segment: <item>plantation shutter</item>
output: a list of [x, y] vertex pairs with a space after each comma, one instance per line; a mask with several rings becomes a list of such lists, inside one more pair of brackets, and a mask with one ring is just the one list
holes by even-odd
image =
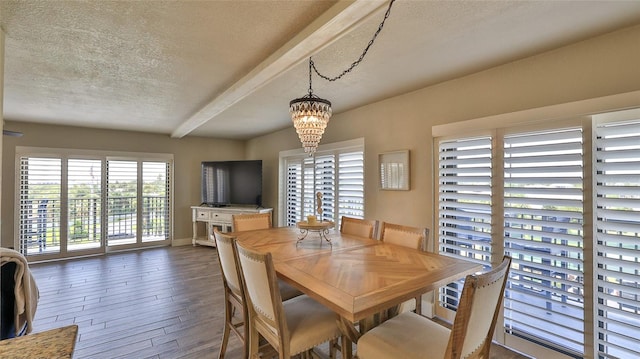
[[68, 229], [68, 250], [80, 250], [88, 248], [99, 248], [102, 244], [102, 161], [99, 159], [69, 159], [67, 166], [68, 189], [67, 193]]
[[520, 133], [504, 137], [504, 184], [505, 252], [513, 258], [509, 282], [505, 295], [505, 326], [510, 333], [537, 341], [569, 353], [582, 355], [584, 351], [583, 226], [583, 169], [582, 128], [570, 128], [549, 131]]
[[20, 157], [20, 164], [19, 235], [19, 251], [24, 255], [33, 255], [56, 252], [60, 251], [61, 198], [62, 162], [60, 158]]
[[303, 162], [304, 174], [303, 199], [303, 212], [302, 214], [303, 220], [306, 220], [306, 216], [315, 214], [314, 199], [315, 199], [314, 184], [314, 157], [306, 157]]
[[107, 160], [107, 235], [108, 245], [115, 245], [128, 244], [136, 241], [137, 202], [138, 194], [137, 186], [138, 178], [137, 161], [115, 160]]
[[[459, 257], [479, 263], [488, 268], [491, 262], [491, 235], [492, 231], [491, 210], [492, 150], [491, 137], [482, 137], [463, 139], [447, 140], [439, 142], [439, 163], [438, 186], [439, 190], [438, 209], [439, 214], [438, 231], [439, 252], [446, 255]], [[457, 281], [440, 289], [439, 305], [448, 309], [457, 309], [458, 303], [463, 286], [462, 281]]]
[[359, 145], [357, 150], [352, 146], [330, 150], [318, 150], [313, 158], [305, 154], [282, 157], [284, 166], [284, 174], [286, 178], [282, 181], [285, 201], [284, 210], [284, 223], [288, 226], [295, 226], [297, 222], [305, 220], [307, 215], [317, 215], [317, 192], [322, 193], [322, 219], [336, 222], [335, 228], [339, 228], [339, 219], [344, 215], [359, 218], [364, 218], [364, 153]]
[[286, 168], [285, 191], [285, 226], [295, 226], [297, 222], [302, 221], [302, 216], [301, 209], [303, 205], [303, 196], [302, 194], [303, 188], [302, 176], [303, 177], [302, 159], [288, 159], [285, 164]]
[[636, 358], [640, 356], [640, 286], [640, 121], [622, 122], [603, 124], [596, 127], [594, 141], [596, 196], [595, 212], [596, 222], [595, 245], [597, 254], [595, 257], [596, 291], [596, 339], [597, 351], [600, 358]]
[[357, 218], [364, 218], [364, 151], [359, 151], [351, 152], [341, 153], [338, 156], [338, 179], [337, 183], [338, 189], [337, 208], [337, 214], [336, 221], [337, 225], [342, 216], [347, 216]]
[[148, 242], [165, 240], [170, 238], [170, 204], [170, 186], [171, 168], [170, 163], [164, 162], [151, 162], [147, 161], [142, 163], [142, 179], [143, 183], [142, 194], [142, 221], [143, 225], [142, 232], [142, 242]]
[[[321, 155], [315, 157], [315, 191], [322, 194], [321, 203], [322, 201], [322, 217], [318, 219], [324, 219], [333, 220], [335, 217], [334, 205], [336, 200], [336, 192], [335, 188], [336, 176], [336, 155]], [[316, 197], [316, 206], [318, 205]]]

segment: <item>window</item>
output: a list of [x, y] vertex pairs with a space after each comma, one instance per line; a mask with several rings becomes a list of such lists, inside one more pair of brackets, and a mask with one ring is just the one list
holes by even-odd
[[[487, 264], [497, 262], [504, 252], [514, 258], [504, 299], [503, 330], [497, 337], [500, 341], [537, 357], [570, 357], [627, 358], [640, 356], [640, 235], [640, 109], [595, 116], [589, 118], [541, 123], [520, 127], [483, 129], [488, 135], [437, 138], [439, 175], [438, 188], [439, 249], [442, 254], [460, 256]], [[452, 283], [440, 290], [439, 310], [456, 309], [460, 283]]]
[[504, 240], [505, 252], [513, 258], [508, 287], [505, 293], [505, 327], [510, 333], [557, 347], [582, 356], [584, 339], [583, 249], [583, 179], [582, 128], [564, 128], [532, 132], [522, 132], [504, 137]]
[[113, 153], [105, 154], [90, 151], [17, 147], [17, 160], [20, 165], [17, 218], [18, 247], [24, 255], [46, 259], [102, 252], [108, 246], [122, 246], [135, 247], [147, 242], [167, 241], [171, 239], [171, 178], [172, 155], [150, 155], [138, 156], [131, 154], [110, 158]]
[[137, 237], [136, 230], [137, 226], [138, 190], [138, 179], [137, 162], [128, 160], [108, 160], [107, 165], [107, 243], [110, 246], [122, 245], [135, 243]]
[[[439, 175], [438, 179], [439, 197], [439, 251], [443, 254], [462, 257], [466, 259], [478, 262], [487, 268], [491, 266], [491, 251], [492, 217], [491, 208], [492, 200], [491, 196], [492, 192], [491, 184], [492, 178], [492, 137], [479, 137], [474, 138], [447, 140], [439, 142]], [[441, 287], [439, 302], [443, 308], [456, 310], [463, 285], [463, 280]]]
[[168, 179], [170, 176], [170, 167], [169, 163], [163, 162], [154, 162], [146, 161], [142, 163], [143, 188], [142, 191], [142, 219], [143, 217], [142, 238], [142, 242], [151, 242], [169, 239], [170, 227], [169, 217], [170, 199], [170, 189]]
[[19, 226], [18, 234], [20, 241], [19, 246], [21, 254], [32, 255], [42, 253], [60, 253], [61, 226], [62, 161], [58, 158], [34, 157], [20, 157], [19, 186]]
[[67, 165], [68, 181], [67, 199], [68, 203], [67, 208], [69, 222], [68, 231], [68, 246], [69, 250], [80, 250], [90, 248], [100, 248], [102, 241], [102, 229], [101, 225], [102, 209], [102, 161], [97, 159], [78, 159], [70, 158]]
[[640, 188], [640, 121], [601, 123], [595, 129], [595, 157], [596, 207], [595, 212], [596, 220], [595, 247], [597, 302], [597, 351], [600, 358], [616, 357], [621, 358], [640, 357], [640, 277]]
[[284, 151], [280, 156], [283, 170], [282, 189], [283, 200], [281, 210], [284, 226], [294, 226], [308, 215], [316, 214], [316, 208], [318, 199], [317, 194], [321, 193], [322, 209], [322, 219], [334, 221], [339, 227], [339, 219], [344, 215], [359, 218], [364, 218], [364, 159], [363, 140], [355, 140], [329, 145], [320, 146], [314, 157], [310, 157], [300, 150]]

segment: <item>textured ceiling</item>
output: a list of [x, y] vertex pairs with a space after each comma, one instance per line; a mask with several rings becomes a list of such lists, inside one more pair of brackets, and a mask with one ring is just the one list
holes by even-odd
[[[329, 75], [336, 75], [357, 58], [378, 26], [388, 3], [380, 0], [350, 2], [316, 1], [13, 1], [1, 0], [0, 5], [0, 24], [5, 32], [5, 67], [4, 118], [8, 120], [151, 132], [181, 137], [187, 135], [234, 138], [249, 138], [290, 126], [288, 101], [306, 94], [308, 86], [308, 56], [312, 54], [319, 69]], [[314, 76], [314, 92], [332, 101], [337, 113], [385, 98], [552, 49], [573, 42], [640, 23], [640, 1], [421, 1], [397, 0], [380, 36], [361, 65], [338, 82], [327, 82]]]

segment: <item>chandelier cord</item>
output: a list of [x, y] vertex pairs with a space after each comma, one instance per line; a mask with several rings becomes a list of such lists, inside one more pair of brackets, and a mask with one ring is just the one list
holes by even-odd
[[387, 10], [382, 21], [379, 25], [378, 28], [358, 59], [351, 64], [349, 68], [345, 69], [342, 73], [334, 77], [326, 76], [320, 73], [310, 56], [309, 62], [310, 70], [310, 88], [309, 90], [311, 94], [311, 68], [320, 77], [330, 82], [338, 80], [351, 71], [362, 62], [370, 47], [372, 46], [383, 27], [390, 14], [391, 9], [393, 4], [396, 0], [391, 0]]
[[309, 61], [309, 97], [312, 97], [313, 93], [312, 88], [312, 70], [313, 62], [310, 56]]

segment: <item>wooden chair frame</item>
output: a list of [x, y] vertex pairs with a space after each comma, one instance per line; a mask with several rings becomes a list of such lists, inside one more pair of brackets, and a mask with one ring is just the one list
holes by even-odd
[[[376, 220], [357, 219], [352, 217], [342, 216], [340, 226], [340, 233], [348, 234], [365, 237], [371, 239], [375, 239], [377, 235], [378, 225], [378, 221]], [[354, 232], [353, 228], [357, 228], [360, 229]]]
[[[416, 249], [422, 251], [428, 251], [429, 229], [427, 228], [419, 228], [385, 222], [383, 221], [380, 225], [380, 241], [398, 245]], [[422, 295], [415, 296], [415, 313], [422, 315]], [[402, 237], [392, 241], [388, 236], [395, 232], [399, 232], [402, 233]], [[392, 231], [387, 232], [388, 228]]]
[[[274, 318], [269, 318], [268, 314], [262, 312], [256, 309], [252, 301], [247, 281], [243, 279], [242, 283], [244, 287], [247, 312], [248, 316], [249, 331], [254, 334], [249, 334], [247, 342], [248, 354], [251, 358], [256, 358], [256, 348], [258, 348], [258, 339], [260, 335], [277, 351], [280, 359], [291, 358], [290, 347], [290, 333], [287, 324], [280, 292], [277, 290], [278, 286], [278, 281], [271, 253], [259, 253], [243, 247], [240, 243], [236, 242], [236, 252], [237, 260], [241, 268], [244, 259], [262, 263], [265, 269], [269, 290], [269, 301], [273, 309], [273, 313]], [[336, 347], [335, 338], [329, 343], [330, 353], [330, 358], [335, 358]], [[303, 352], [302, 355], [304, 359], [309, 356], [309, 352]]]
[[[236, 237], [221, 232], [215, 227], [212, 234], [216, 242], [220, 268], [222, 274], [225, 299], [225, 325], [220, 350], [219, 359], [224, 358], [229, 338], [230, 332], [233, 332], [243, 344], [245, 353], [248, 353], [248, 343], [245, 338], [247, 338], [249, 329], [246, 323], [248, 316], [245, 291], [242, 281], [242, 275], [237, 260]], [[233, 274], [226, 271], [219, 251], [221, 246], [230, 246], [233, 263], [228, 263], [228, 268], [233, 267], [238, 283], [238, 289], [231, 283]], [[286, 300], [302, 294], [301, 292], [278, 279], [277, 286], [281, 291], [281, 299]], [[242, 314], [243, 322], [233, 322], [234, 314], [239, 310]], [[265, 351], [274, 351], [261, 345], [261, 354]], [[239, 330], [242, 326], [242, 332]]]
[[383, 323], [360, 337], [358, 341], [358, 348], [363, 351], [355, 357], [360, 358], [362, 353], [368, 358], [394, 358], [398, 357], [452, 359], [488, 359], [495, 329], [504, 298], [504, 294], [512, 259], [505, 255], [501, 263], [486, 273], [466, 276], [457, 311], [452, 328], [449, 330], [427, 318], [419, 316], [414, 313], [404, 313]]
[[457, 312], [454, 321], [446, 353], [445, 359], [460, 359], [463, 355], [462, 351], [464, 343], [468, 333], [476, 329], [469, 326], [472, 312], [474, 298], [478, 289], [502, 280], [499, 298], [496, 304], [495, 308], [483, 308], [486, 310], [492, 309], [494, 314], [490, 325], [483, 342], [477, 349], [465, 356], [468, 359], [489, 359], [489, 354], [493, 336], [503, 300], [505, 288], [508, 278], [508, 274], [511, 264], [511, 257], [505, 255], [500, 265], [485, 273], [477, 275], [470, 275], [466, 277]]
[[417, 249], [421, 251], [429, 251], [428, 243], [429, 239], [429, 228], [421, 228], [402, 225], [389, 223], [383, 221], [380, 225], [379, 231], [380, 235], [380, 241], [385, 241], [386, 237], [386, 229], [403, 232], [408, 234], [415, 238], [415, 242], [406, 243], [402, 243], [394, 241], [393, 242], [389, 241], [390, 243], [395, 244], [402, 245], [408, 247]]
[[232, 224], [234, 232], [238, 232], [252, 230], [265, 229], [272, 228], [272, 218], [271, 213], [249, 213], [247, 214], [236, 214], [232, 215]]
[[[247, 344], [245, 338], [248, 338], [248, 326], [246, 325], [247, 309], [244, 303], [245, 299], [242, 284], [241, 274], [237, 266], [236, 257], [235, 237], [219, 232], [216, 227], [213, 233], [216, 243], [220, 269], [222, 274], [224, 291], [225, 309], [224, 329], [218, 358], [222, 359], [225, 355], [230, 333], [233, 332], [243, 344], [245, 352], [247, 354]], [[229, 283], [229, 279], [235, 273], [228, 273], [223, 262], [225, 257], [221, 256], [219, 252], [220, 248], [226, 248], [223, 250], [231, 250], [232, 254], [233, 264], [240, 288], [235, 288]], [[235, 310], [242, 312], [242, 322], [233, 322]]]

